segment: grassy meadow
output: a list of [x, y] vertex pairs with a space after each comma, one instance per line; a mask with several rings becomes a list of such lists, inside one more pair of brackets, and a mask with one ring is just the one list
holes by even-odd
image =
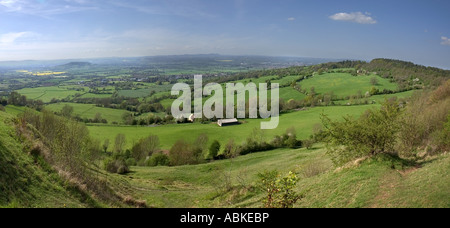
[[394, 83], [392, 83], [387, 79], [382, 78], [376, 75], [364, 76], [359, 76], [355, 77], [350, 74], [346, 73], [324, 73], [326, 74], [319, 75], [317, 74], [313, 77], [303, 81], [300, 84], [302, 88], [309, 92], [310, 88], [314, 87], [316, 92], [322, 94], [332, 92], [339, 97], [343, 97], [357, 94], [360, 90], [363, 95], [373, 87], [375, 86], [371, 84], [371, 78], [376, 77], [379, 83], [375, 87], [381, 90], [386, 89], [395, 91], [397, 89], [397, 85]]
[[[242, 143], [250, 136], [255, 128], [260, 128], [260, 124], [262, 120], [252, 119], [248, 120], [242, 120], [243, 124], [235, 126], [224, 127], [222, 128], [213, 123], [211, 124], [202, 124], [198, 123], [190, 124], [179, 124], [150, 127], [132, 126], [88, 126], [91, 134], [94, 138], [103, 141], [107, 139], [113, 141], [118, 133], [127, 135], [127, 147], [131, 148], [132, 144], [142, 138], [146, 137], [151, 134], [159, 136], [162, 148], [169, 149], [177, 140], [182, 139], [192, 142], [200, 135], [204, 134], [208, 135], [210, 141], [217, 140], [223, 145], [227, 143], [229, 139], [234, 139], [236, 143]], [[280, 118], [279, 128], [272, 130], [264, 130], [266, 140], [271, 140], [274, 136], [283, 134], [289, 127], [295, 127], [297, 131], [297, 135], [299, 139], [307, 139], [312, 133], [312, 129], [315, 124], [321, 123], [320, 114], [323, 113], [334, 119], [338, 119], [345, 115], [359, 116], [366, 110], [378, 106], [368, 105], [363, 106], [339, 107], [322, 107], [314, 108], [304, 111], [294, 112], [282, 115]]]
[[22, 95], [25, 95], [28, 99], [32, 99], [41, 100], [46, 103], [50, 102], [53, 99], [63, 99], [69, 97], [71, 97], [80, 92], [73, 90], [69, 90], [55, 86], [51, 86], [53, 87], [47, 87], [27, 88], [16, 91], [18, 92]]
[[447, 171], [450, 167], [450, 158], [448, 154], [433, 158], [433, 162], [424, 162], [421, 169], [409, 166], [394, 158], [380, 156], [345, 169], [336, 169], [332, 164], [321, 145], [312, 150], [300, 149], [295, 150], [283, 149], [241, 156], [232, 160], [227, 160], [192, 166], [168, 167], [133, 167], [131, 173], [127, 175], [130, 185], [139, 190], [131, 193], [138, 198], [146, 200], [149, 205], [156, 207], [232, 207], [262, 207], [261, 200], [263, 193], [255, 187], [258, 181], [257, 174], [269, 170], [277, 170], [284, 174], [290, 171], [296, 172], [300, 179], [296, 190], [304, 196], [295, 206], [313, 208], [359, 208], [396, 207], [449, 207], [448, 197], [450, 193], [450, 176]]
[[67, 103], [58, 103], [54, 104], [46, 105], [46, 108], [54, 112], [58, 112], [62, 110], [62, 108], [66, 105], [72, 106], [74, 109], [73, 115], [82, 117], [80, 118], [94, 119], [96, 114], [100, 113], [102, 118], [107, 120], [109, 124], [114, 122], [119, 123], [123, 123], [122, 117], [124, 113], [129, 113], [128, 111], [124, 110], [106, 108], [100, 107], [95, 106], [97, 105], [89, 104]]

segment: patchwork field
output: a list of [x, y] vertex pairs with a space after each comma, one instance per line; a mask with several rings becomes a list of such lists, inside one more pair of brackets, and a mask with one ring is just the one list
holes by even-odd
[[52, 111], [57, 112], [61, 111], [64, 106], [67, 105], [74, 107], [74, 111], [73, 115], [76, 116], [80, 116], [81, 118], [94, 119], [95, 115], [100, 112], [102, 118], [107, 120], [109, 124], [115, 122], [119, 123], [123, 123], [122, 116], [125, 113], [129, 113], [128, 111], [115, 109], [106, 108], [98, 107], [94, 105], [90, 104], [65, 103], [59, 103], [55, 104], [51, 104], [46, 106], [46, 108]]
[[53, 99], [63, 99], [69, 97], [71, 97], [80, 92], [72, 90], [69, 90], [57, 87], [58, 86], [55, 86], [51, 87], [47, 87], [27, 88], [16, 91], [18, 92], [22, 95], [24, 95], [29, 99], [37, 99], [41, 100], [46, 103], [51, 101]]

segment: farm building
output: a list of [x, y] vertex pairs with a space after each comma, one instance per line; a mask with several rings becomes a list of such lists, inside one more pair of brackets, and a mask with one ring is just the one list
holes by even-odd
[[195, 120], [195, 115], [193, 114], [191, 114], [188, 119], [189, 121], [193, 123]]
[[217, 122], [220, 127], [223, 127], [235, 125], [239, 124], [239, 121], [236, 119], [225, 119], [221, 120], [217, 120], [219, 121]]

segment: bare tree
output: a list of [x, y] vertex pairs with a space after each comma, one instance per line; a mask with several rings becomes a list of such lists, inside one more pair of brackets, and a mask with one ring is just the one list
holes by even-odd
[[126, 136], [123, 134], [118, 134], [115, 139], [114, 149], [114, 153], [118, 153], [118, 154], [122, 153], [126, 144]]
[[370, 80], [371, 85], [375, 86], [379, 84], [379, 80], [375, 77], [372, 77]]

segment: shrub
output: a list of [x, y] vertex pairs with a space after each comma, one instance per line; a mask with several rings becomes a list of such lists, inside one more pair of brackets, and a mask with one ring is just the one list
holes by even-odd
[[133, 158], [128, 158], [126, 161], [126, 165], [129, 166], [136, 166], [137, 164], [136, 160]]
[[419, 150], [429, 147], [431, 152], [442, 151], [448, 150], [450, 145], [446, 133], [448, 134], [448, 127], [446, 130], [445, 123], [447, 122], [450, 108], [450, 80], [449, 80], [433, 92], [416, 92], [407, 106], [404, 114], [400, 119], [400, 129], [398, 137], [399, 139], [396, 149], [404, 156], [415, 156]]
[[150, 135], [149, 137], [143, 138], [141, 139], [133, 146], [131, 155], [134, 159], [138, 161], [146, 158], [156, 152], [161, 148], [159, 148], [160, 142], [158, 136], [154, 135]]
[[280, 148], [289, 148], [294, 149], [302, 146], [302, 142], [298, 140], [297, 139], [296, 131], [295, 128], [290, 128], [286, 130], [286, 133], [281, 136], [277, 136], [272, 140], [270, 144], [273, 147], [267, 149]]
[[396, 135], [398, 131], [398, 118], [400, 114], [400, 110], [396, 100], [387, 101], [380, 110], [369, 110], [357, 120], [350, 117], [345, 117], [343, 122], [334, 122], [324, 115], [321, 118], [326, 129], [325, 131], [327, 146], [327, 154], [330, 155], [332, 160], [335, 165], [342, 165], [352, 160], [366, 156], [373, 156], [378, 154], [394, 152], [394, 147], [396, 140]]
[[185, 165], [192, 165], [199, 164], [202, 160], [202, 151], [198, 149], [198, 147], [193, 146], [183, 140], [179, 140], [171, 148], [169, 153], [170, 165], [174, 166]]
[[223, 155], [226, 158], [233, 158], [238, 156], [237, 146], [236, 145], [233, 139], [230, 139], [227, 143], [224, 148]]
[[146, 162], [146, 166], [154, 167], [157, 166], [167, 166], [170, 164], [170, 160], [168, 156], [166, 154], [160, 153], [154, 153]]
[[124, 159], [108, 159], [104, 161], [105, 170], [111, 173], [124, 174], [129, 172], [129, 169]]
[[118, 134], [115, 139], [114, 145], [114, 149], [113, 151], [118, 154], [122, 153], [124, 148], [126, 144], [126, 136], [123, 134]]
[[266, 171], [263, 173], [259, 173], [258, 176], [260, 180], [260, 189], [266, 192], [266, 196], [262, 200], [264, 208], [292, 208], [296, 202], [302, 198], [302, 196], [295, 192], [294, 189], [297, 186], [298, 178], [295, 173], [291, 172], [287, 175], [285, 177], [281, 177], [278, 171], [272, 171], [270, 172]]
[[375, 77], [372, 77], [370, 80], [371, 85], [376, 86], [379, 84], [379, 80]]
[[326, 172], [328, 168], [327, 167], [324, 163], [320, 162], [314, 162], [307, 164], [302, 170], [302, 174], [304, 178], [308, 178], [313, 177]]
[[303, 142], [303, 146], [309, 150], [313, 148], [314, 142], [315, 141], [308, 139], [310, 140], [304, 140]]
[[217, 157], [220, 150], [221, 146], [219, 141], [215, 140], [211, 145], [209, 148], [209, 150], [208, 157], [212, 159], [215, 159]]

